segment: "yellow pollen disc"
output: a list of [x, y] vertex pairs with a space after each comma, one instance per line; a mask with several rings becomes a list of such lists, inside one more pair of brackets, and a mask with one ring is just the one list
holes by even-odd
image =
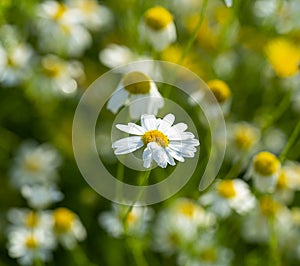
[[269, 152], [260, 152], [255, 156], [253, 160], [253, 164], [255, 172], [262, 176], [269, 176], [276, 173], [279, 169], [280, 167], [280, 163], [276, 156]]
[[195, 212], [195, 205], [191, 202], [187, 201], [182, 203], [179, 205], [179, 212], [185, 216], [189, 217], [193, 217], [193, 216]]
[[55, 13], [53, 15], [53, 19], [58, 20], [63, 17], [63, 16], [66, 12], [67, 11], [67, 7], [64, 4], [58, 3], [58, 6]]
[[150, 92], [151, 86], [150, 78], [142, 72], [134, 71], [135, 72], [131, 72], [124, 76], [122, 83], [124, 87], [129, 93], [134, 94], [146, 94]]
[[57, 77], [62, 73], [64, 69], [64, 65], [60, 62], [52, 58], [44, 58], [42, 62], [43, 71], [46, 76], [53, 78]]
[[227, 84], [221, 80], [212, 80], [207, 82], [208, 87], [210, 88], [216, 98], [219, 103], [223, 103], [224, 102], [231, 96], [231, 92]]
[[63, 233], [68, 232], [71, 228], [72, 224], [75, 219], [75, 214], [71, 211], [65, 208], [58, 208], [53, 212], [54, 226], [56, 232], [59, 233]]
[[126, 222], [128, 224], [133, 224], [137, 219], [137, 217], [134, 213], [130, 212], [127, 217]]
[[171, 15], [169, 11], [164, 8], [160, 6], [158, 6], [148, 9], [144, 15], [144, 20], [147, 26], [148, 26], [152, 29], [158, 31], [163, 29], [169, 25], [173, 20], [173, 16]]
[[238, 148], [245, 151], [250, 149], [252, 147], [256, 140], [256, 135], [254, 131], [249, 127], [244, 125], [237, 128], [234, 133], [234, 140]]
[[213, 248], [209, 248], [204, 250], [200, 253], [200, 259], [205, 261], [208, 262], [215, 262], [217, 258], [216, 250]]
[[236, 191], [234, 186], [234, 182], [231, 180], [222, 180], [224, 181], [220, 181], [217, 187], [217, 190], [220, 195], [226, 198], [232, 198], [236, 196]]
[[288, 186], [287, 179], [287, 175], [285, 171], [283, 170], [282, 170], [279, 175], [278, 178], [276, 187], [279, 189], [286, 189]]
[[278, 38], [270, 41], [267, 45], [265, 49], [268, 61], [272, 66], [275, 72], [279, 77], [284, 78], [292, 76], [299, 72], [300, 54], [300, 50], [295, 44], [291, 42], [287, 39], [282, 38]]
[[161, 131], [157, 130], [152, 130], [145, 132], [142, 136], [142, 140], [145, 145], [146, 145], [151, 142], [156, 142], [159, 146], [163, 147], [167, 147], [169, 143], [169, 141], [168, 139]]
[[32, 236], [28, 236], [26, 240], [25, 241], [25, 246], [29, 249], [36, 249], [38, 246], [37, 240]]
[[37, 226], [39, 221], [37, 214], [35, 212], [31, 212], [27, 215], [26, 215], [25, 219], [25, 223], [27, 227], [33, 228]]
[[38, 172], [40, 168], [40, 165], [39, 164], [34, 157], [30, 157], [25, 159], [25, 169], [30, 172], [33, 173]]
[[260, 202], [260, 207], [262, 214], [264, 214], [266, 216], [272, 216], [276, 215], [277, 212], [279, 208], [279, 204], [268, 196], [266, 196], [262, 198]]

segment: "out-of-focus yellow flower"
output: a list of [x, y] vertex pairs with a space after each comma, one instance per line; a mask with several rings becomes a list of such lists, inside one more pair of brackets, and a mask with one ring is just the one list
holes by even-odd
[[208, 87], [210, 88], [216, 98], [219, 103], [223, 103], [227, 100], [228, 100], [231, 95], [231, 93], [230, 89], [227, 84], [224, 81], [216, 79], [215, 80], [211, 80], [207, 82]]
[[146, 12], [144, 15], [144, 20], [147, 26], [148, 26], [154, 30], [158, 30], [157, 31], [161, 30], [165, 28], [173, 21], [173, 17], [168, 10], [160, 6], [156, 6], [146, 11]]
[[277, 157], [271, 153], [267, 152], [261, 152], [255, 156], [253, 161], [254, 169], [256, 172], [262, 176], [266, 176], [267, 177], [277, 172], [280, 167], [280, 163]]
[[221, 180], [217, 186], [217, 190], [220, 195], [226, 198], [230, 198], [235, 197], [236, 193], [233, 180]]
[[270, 197], [269, 196], [265, 196], [261, 199], [260, 204], [260, 209], [262, 214], [266, 216], [275, 216], [280, 206], [278, 202], [274, 200]]
[[71, 226], [75, 219], [75, 217], [74, 213], [69, 210], [65, 208], [58, 208], [60, 209], [56, 209], [53, 214], [54, 223], [54, 227], [57, 233], [64, 233], [70, 230]]
[[300, 49], [293, 43], [287, 39], [283, 38], [272, 39], [266, 46], [265, 49], [268, 61], [272, 66], [275, 72], [279, 77], [283, 78], [290, 77], [295, 75], [299, 72], [300, 54]]

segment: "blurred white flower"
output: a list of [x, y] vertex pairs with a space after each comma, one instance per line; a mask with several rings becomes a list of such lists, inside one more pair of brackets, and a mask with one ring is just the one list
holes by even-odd
[[255, 197], [252, 195], [247, 183], [246, 184], [243, 180], [237, 179], [231, 180], [217, 180], [212, 190], [208, 191], [204, 195], [200, 197], [200, 203], [205, 206], [209, 206], [210, 210], [217, 214], [219, 216], [223, 218], [228, 217], [234, 209], [238, 214], [243, 215], [252, 210], [256, 203]]
[[189, 243], [192, 244], [198, 237], [199, 230], [205, 230], [215, 224], [215, 216], [211, 213], [208, 212], [197, 203], [192, 200], [184, 198], [179, 198], [168, 207], [162, 210], [159, 214], [156, 222], [154, 226], [153, 248], [158, 251], [168, 254], [171, 254], [185, 246]]
[[191, 132], [186, 132], [187, 125], [183, 123], [173, 124], [175, 120], [175, 116], [172, 114], [168, 114], [162, 119], [157, 119], [152, 115], [141, 115], [141, 126], [130, 122], [128, 125], [123, 125], [119, 124], [115, 126], [120, 130], [130, 134], [137, 135], [120, 139], [114, 142], [112, 146], [115, 150], [115, 154], [118, 155], [127, 154], [135, 151], [143, 147], [146, 147], [143, 152], [144, 168], [150, 168], [153, 160], [162, 168], [166, 168], [168, 164], [173, 166], [176, 164], [174, 159], [184, 163], [184, 157], [193, 158], [195, 153], [197, 150], [195, 147], [200, 145], [199, 142]]
[[11, 168], [10, 172], [11, 180], [14, 186], [21, 189], [24, 185], [43, 184], [50, 184], [56, 179], [57, 175], [57, 168], [60, 166], [61, 160], [60, 156], [54, 148], [47, 144], [38, 145], [37, 143], [33, 142], [27, 142], [22, 144], [17, 153], [14, 159], [14, 163]]
[[161, 51], [172, 43], [176, 41], [176, 29], [175, 25], [173, 21], [173, 16], [165, 8], [160, 6], [156, 6], [147, 10], [144, 15], [143, 19], [140, 24], [140, 31], [141, 38], [147, 40], [153, 47], [157, 51]]
[[21, 265], [31, 265], [37, 260], [44, 262], [49, 261], [52, 257], [52, 251], [55, 247], [55, 242], [52, 236], [52, 234], [46, 231], [39, 230], [35, 231], [29, 230], [22, 227], [16, 228], [8, 233], [8, 253], [12, 258], [16, 258]]
[[281, 164], [278, 158], [273, 154], [264, 150], [263, 152], [260, 152], [253, 157], [252, 162], [249, 169], [247, 175], [246, 173], [246, 178], [253, 177], [254, 186], [258, 191], [263, 192], [273, 192], [275, 189], [277, 181], [281, 168]]
[[87, 29], [79, 23], [77, 12], [70, 12], [73, 10], [65, 4], [54, 1], [47, 1], [38, 5], [37, 14], [39, 18], [36, 22], [38, 31], [40, 48], [45, 51], [50, 52], [55, 52], [62, 55], [77, 56], [81, 56], [87, 47], [88, 48], [92, 42], [92, 37]]
[[143, 114], [152, 114], [156, 115], [159, 109], [163, 107], [164, 102], [162, 97], [158, 90], [154, 81], [150, 77], [143, 73], [138, 71], [134, 71], [126, 74], [122, 79], [118, 85], [114, 93], [109, 100], [107, 104], [107, 109], [115, 113], [124, 105], [128, 104], [131, 118], [135, 119], [139, 119]]
[[70, 210], [66, 208], [59, 208], [52, 211], [53, 230], [58, 242], [62, 244], [65, 248], [70, 249], [74, 248], [78, 241], [83, 241], [86, 237], [86, 231], [79, 218], [75, 213]]
[[52, 204], [61, 201], [63, 198], [63, 194], [57, 189], [55, 185], [32, 185], [28, 186], [24, 185], [21, 189], [22, 196], [26, 199], [29, 206], [36, 209], [44, 209], [48, 207]]
[[112, 204], [112, 210], [100, 214], [99, 218], [99, 222], [102, 227], [112, 236], [116, 238], [120, 237], [124, 235], [127, 235], [135, 237], [139, 237], [144, 236], [147, 231], [150, 221], [153, 215], [153, 210], [147, 207], [143, 207], [133, 206], [125, 220], [125, 217], [129, 207], [120, 205]]
[[76, 17], [79, 23], [80, 23], [88, 28], [92, 30], [99, 30], [112, 22], [112, 16], [111, 12], [108, 8], [104, 6], [99, 4], [96, 0], [67, 0], [66, 2], [69, 7], [71, 8], [70, 13]]
[[284, 132], [283, 133], [280, 129], [274, 128], [269, 128], [264, 134], [264, 138], [263, 136], [262, 142], [265, 148], [266, 149], [271, 152], [275, 154], [277, 154], [281, 152], [285, 145], [287, 141], [287, 138]]

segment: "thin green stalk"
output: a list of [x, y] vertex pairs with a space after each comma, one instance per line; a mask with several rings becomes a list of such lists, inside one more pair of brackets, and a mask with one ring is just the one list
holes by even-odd
[[204, 0], [202, 6], [200, 13], [200, 16], [197, 24], [192, 34], [190, 39], [188, 41], [187, 45], [186, 45], [184, 50], [178, 62], [178, 64], [181, 64], [183, 61], [185, 57], [188, 53], [197, 37], [199, 31], [203, 22], [205, 16], [206, 10], [208, 4], [208, 0]]
[[39, 259], [36, 259], [34, 260], [32, 265], [35, 266], [44, 266], [45, 265], [44, 261], [43, 261]]
[[129, 246], [132, 253], [137, 266], [148, 266], [148, 264], [144, 256], [142, 246], [138, 243], [134, 242], [134, 239], [127, 239], [128, 246]]
[[279, 266], [283, 265], [281, 263], [280, 251], [278, 245], [278, 241], [275, 228], [275, 220], [274, 222], [275, 217], [274, 216], [270, 216], [268, 219], [270, 232], [270, 236], [269, 243], [270, 253], [269, 262], [270, 266]]
[[284, 162], [289, 151], [292, 146], [297, 142], [299, 134], [300, 134], [300, 120], [299, 120], [290, 137], [285, 147], [281, 153], [279, 157], [280, 161], [283, 162]]
[[[144, 190], [145, 189], [141, 188], [136, 198], [129, 207], [126, 212], [123, 218], [123, 224], [126, 225], [126, 221], [128, 216], [132, 209], [134, 205], [140, 198]], [[141, 178], [141, 183], [138, 185], [144, 186], [146, 185], [151, 172], [151, 170], [147, 171], [145, 171], [145, 172], [142, 179]]]
[[88, 258], [83, 250], [80, 245], [77, 245], [71, 250], [74, 262], [79, 266], [85, 265], [86, 266], [95, 266], [97, 265], [91, 262], [90, 262], [89, 258]]

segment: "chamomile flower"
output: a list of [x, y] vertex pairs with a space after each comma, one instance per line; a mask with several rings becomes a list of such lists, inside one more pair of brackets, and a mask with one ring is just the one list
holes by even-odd
[[86, 237], [86, 231], [79, 218], [75, 213], [70, 210], [66, 208], [58, 208], [53, 211], [52, 215], [53, 227], [54, 233], [57, 239], [65, 248], [70, 249], [74, 248], [77, 243], [77, 241], [81, 241], [85, 239]]
[[63, 198], [63, 194], [57, 189], [55, 185], [34, 185], [28, 186], [26, 185], [21, 188], [21, 192], [22, 196], [26, 199], [29, 206], [36, 209], [44, 209], [48, 207], [52, 204], [61, 201]]
[[129, 110], [131, 118], [135, 119], [139, 119], [142, 114], [152, 114], [156, 115], [159, 109], [163, 107], [164, 102], [162, 97], [157, 88], [153, 80], [147, 75], [141, 72], [137, 71], [133, 71], [126, 74], [122, 79], [118, 85], [116, 90], [109, 100], [107, 104], [107, 108], [114, 113], [115, 113], [119, 110], [121, 106], [129, 104]]
[[285, 78], [293, 76], [299, 73], [300, 50], [294, 43], [287, 39], [283, 38], [272, 39], [266, 46], [265, 49], [267, 58], [269, 62], [273, 68], [275, 72], [278, 77]]
[[247, 184], [243, 181], [239, 179], [234, 179], [232, 180], [220, 180], [215, 183], [214, 188], [203, 195], [199, 199], [201, 203], [205, 206], [210, 206], [210, 210], [218, 215], [223, 218], [227, 217], [231, 214], [232, 210], [236, 211], [239, 215], [244, 215], [253, 209], [256, 203], [255, 198], [251, 193]]
[[215, 217], [212, 213], [208, 212], [200, 205], [195, 201], [185, 198], [179, 198], [167, 208], [162, 210], [159, 214], [156, 222], [154, 226], [154, 249], [163, 253], [170, 254], [179, 250], [189, 244], [193, 243], [197, 239], [198, 231], [205, 230], [211, 227], [215, 224]]
[[253, 178], [255, 188], [261, 192], [273, 192], [276, 186], [277, 181], [281, 168], [281, 164], [278, 158], [274, 154], [264, 151], [257, 154], [253, 157], [249, 172], [248, 171], [248, 176]]
[[274, 220], [274, 228], [277, 236], [280, 240], [285, 238], [285, 236], [290, 230], [292, 224], [289, 210], [283, 205], [269, 196], [265, 196], [260, 199], [259, 203], [254, 210], [244, 217], [242, 229], [242, 234], [245, 239], [249, 242], [256, 243], [267, 243], [270, 238], [270, 228], [269, 223], [270, 219]]
[[137, 237], [142, 237], [146, 233], [149, 226], [149, 223], [153, 215], [152, 209], [145, 207], [133, 206], [129, 213], [127, 213], [129, 206], [123, 206], [114, 204], [111, 211], [103, 212], [99, 217], [99, 222], [106, 231], [112, 236], [116, 238], [126, 235]]
[[34, 231], [26, 229], [20, 227], [13, 230], [9, 232], [8, 237], [8, 250], [9, 254], [12, 258], [16, 258], [21, 265], [32, 265], [35, 261], [39, 260], [43, 262], [49, 261], [52, 256], [52, 251], [55, 247], [55, 241], [50, 233], [44, 230], [38, 230]]
[[56, 150], [47, 144], [38, 145], [33, 142], [25, 142], [19, 149], [15, 158], [14, 159], [14, 163], [10, 171], [12, 184], [19, 188], [23, 187], [24, 185], [43, 184], [47, 184], [51, 183], [56, 179], [57, 175], [57, 169], [61, 163], [61, 159], [59, 155]]
[[145, 146], [143, 153], [144, 168], [149, 168], [154, 160], [160, 167], [165, 168], [169, 164], [173, 166], [176, 164], [174, 159], [184, 163], [184, 157], [189, 158], [193, 158], [195, 153], [197, 150], [195, 147], [199, 146], [199, 142], [191, 132], [186, 132], [187, 125], [183, 123], [173, 124], [175, 120], [175, 116], [172, 114], [168, 114], [162, 119], [156, 119], [154, 115], [141, 115], [141, 126], [130, 122], [128, 125], [120, 125], [122, 124], [115, 125], [118, 129], [127, 133], [135, 135], [115, 141], [112, 146], [116, 155], [128, 154], [137, 150]]
[[52, 225], [51, 221], [51, 217], [49, 213], [45, 212], [39, 212], [32, 210], [28, 209], [24, 209], [12, 208], [14, 209], [10, 209], [7, 215], [8, 219], [10, 223], [9, 231], [10, 231], [18, 227], [19, 228], [23, 227], [24, 228], [30, 230], [50, 230]]
[[207, 84], [209, 88], [212, 92], [216, 98], [219, 104], [223, 104], [229, 100], [231, 95], [231, 91], [229, 87], [224, 81], [216, 79], [212, 80], [208, 80]]
[[149, 42], [153, 47], [157, 51], [161, 51], [167, 47], [167, 46], [176, 41], [176, 30], [175, 25], [173, 21], [173, 17], [168, 10], [161, 6], [157, 6], [147, 10], [144, 15], [142, 21], [140, 25], [140, 32], [141, 36]]

